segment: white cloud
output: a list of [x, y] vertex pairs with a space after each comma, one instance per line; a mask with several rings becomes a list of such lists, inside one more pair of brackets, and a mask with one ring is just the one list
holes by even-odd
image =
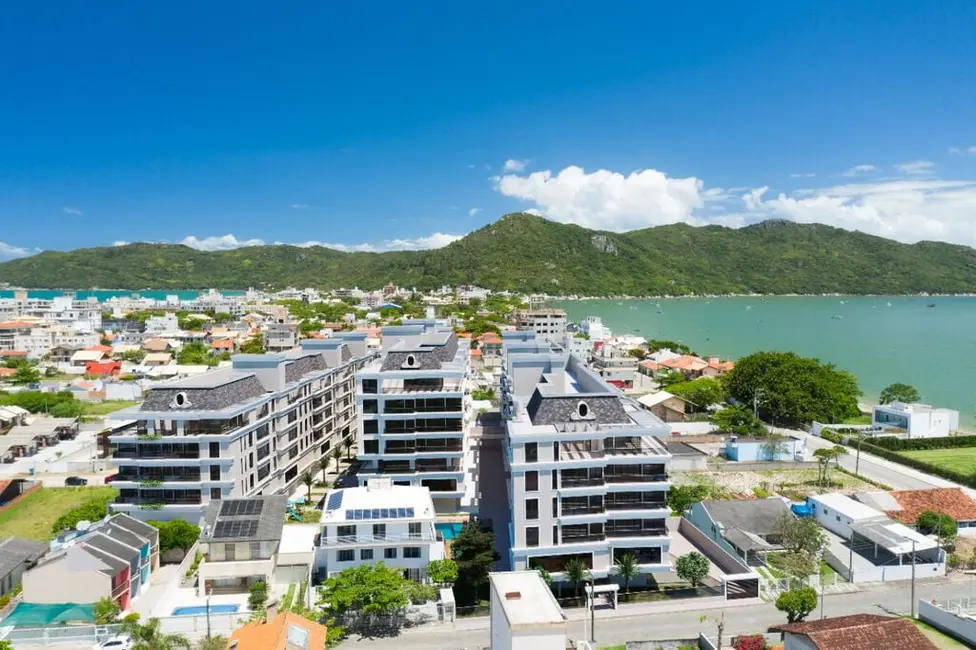
[[951, 147], [949, 150], [949, 154], [952, 155], [964, 156], [969, 155], [976, 155], [976, 144], [968, 147]]
[[894, 165], [898, 170], [905, 174], [912, 175], [927, 174], [932, 172], [935, 166], [935, 163], [931, 161], [919, 160]]
[[308, 209], [310, 206], [307, 204], [298, 203], [294, 203], [289, 206], [293, 209]]
[[468, 164], [467, 167], [469, 169], [473, 169], [477, 166], [474, 164]]
[[580, 167], [570, 166], [555, 174], [548, 170], [535, 172], [526, 176], [509, 174], [495, 178], [495, 189], [502, 194], [536, 204], [545, 216], [555, 221], [604, 230], [623, 231], [682, 221], [693, 222], [692, 211], [705, 203], [702, 181], [694, 177], [675, 179], [653, 169], [635, 171], [627, 176], [603, 169], [588, 174]]
[[115, 240], [117, 241], [113, 241], [112, 246], [115, 247], [125, 246], [129, 244], [130, 242], [122, 240]]
[[519, 172], [523, 171], [526, 167], [528, 160], [508, 159], [504, 164], [502, 171], [505, 172]]
[[480, 211], [481, 213], [481, 208], [472, 208], [468, 210], [468, 217], [472, 217], [476, 216]]
[[84, 213], [80, 209], [71, 207], [63, 207], [63, 212], [67, 214], [78, 216], [82, 216]]
[[872, 164], [859, 164], [845, 171], [843, 175], [847, 177], [852, 177], [871, 172], [877, 171], [877, 167]]
[[226, 234], [222, 236], [212, 236], [201, 239], [191, 235], [186, 237], [178, 243], [205, 252], [228, 250], [249, 246], [259, 246], [264, 244], [264, 241], [260, 239], [254, 239], [240, 240], [232, 234]]
[[23, 247], [11, 245], [0, 241], [0, 261], [12, 260], [13, 259], [27, 257], [42, 251], [38, 248], [30, 249]]
[[789, 178], [813, 178], [817, 175], [811, 172], [809, 173], [791, 173]]

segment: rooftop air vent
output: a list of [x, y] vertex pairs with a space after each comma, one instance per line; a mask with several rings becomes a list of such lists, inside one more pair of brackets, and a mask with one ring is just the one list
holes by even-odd
[[570, 415], [572, 420], [593, 420], [595, 417], [591, 410], [590, 406], [584, 401], [579, 401], [576, 406], [576, 412]]

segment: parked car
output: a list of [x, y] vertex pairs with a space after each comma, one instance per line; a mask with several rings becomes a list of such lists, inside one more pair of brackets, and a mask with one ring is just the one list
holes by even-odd
[[101, 643], [96, 643], [91, 650], [130, 650], [134, 644], [132, 638], [126, 635], [120, 635], [112, 637]]
[[104, 482], [105, 484], [109, 484], [111, 483], [119, 477], [118, 473], [114, 474], [108, 475], [104, 478]]
[[88, 485], [88, 481], [86, 478], [75, 476], [71, 476], [66, 478], [64, 482], [65, 486], [84, 486]]

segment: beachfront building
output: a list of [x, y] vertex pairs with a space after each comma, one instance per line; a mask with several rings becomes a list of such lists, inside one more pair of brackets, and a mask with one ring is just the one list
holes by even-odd
[[528, 310], [517, 310], [515, 314], [515, 329], [533, 332], [537, 337], [556, 342], [562, 343], [566, 331], [567, 319], [566, 312], [561, 309], [532, 309]]
[[902, 430], [907, 433], [909, 438], [943, 437], [949, 435], [959, 428], [959, 411], [943, 408], [936, 408], [923, 404], [908, 404], [896, 401], [888, 404], [876, 405], [872, 408], [872, 426], [876, 428]]
[[615, 559], [622, 553], [634, 553], [644, 574], [670, 571], [670, 539], [666, 523], [670, 511], [667, 505], [669, 453], [661, 440], [670, 436], [670, 428], [654, 415], [619, 395], [617, 390], [575, 357], [540, 342], [528, 340], [519, 332], [506, 336], [506, 357], [501, 380], [503, 416], [506, 422], [508, 484], [511, 515], [511, 566], [514, 571], [543, 566], [558, 580], [567, 561], [579, 557], [598, 579], [613, 575]]
[[373, 354], [366, 351], [364, 338], [351, 337], [302, 341], [302, 346], [281, 354], [235, 355], [230, 366], [154, 386], [141, 405], [115, 413], [114, 418], [132, 421], [127, 427], [116, 429], [108, 439], [115, 446], [112, 462], [120, 468], [114, 485], [121, 491], [112, 508], [146, 520], [181, 518], [197, 523], [211, 501], [294, 491], [302, 472], [345, 438], [355, 435], [356, 420], [352, 391], [355, 372], [369, 362]]
[[444, 542], [438, 540], [435, 528], [436, 513], [429, 488], [419, 486], [393, 485], [389, 478], [370, 480], [366, 486], [340, 489], [331, 492], [326, 502], [321, 520], [321, 532], [315, 555], [314, 571], [322, 580], [345, 569], [382, 561], [385, 565], [401, 569], [408, 578], [420, 582], [426, 581], [426, 567], [430, 561], [445, 558]]
[[360, 485], [365, 485], [370, 479], [388, 477], [397, 485], [421, 486], [429, 488], [437, 513], [472, 512], [478, 507], [472, 477], [475, 470], [474, 455], [468, 444], [468, 431], [473, 418], [468, 387], [470, 350], [469, 341], [458, 337], [452, 328], [436, 326], [434, 321], [407, 321], [399, 326], [383, 327], [383, 354], [359, 372], [356, 382], [356, 399], [360, 421], [358, 455], [360, 466], [357, 475]]

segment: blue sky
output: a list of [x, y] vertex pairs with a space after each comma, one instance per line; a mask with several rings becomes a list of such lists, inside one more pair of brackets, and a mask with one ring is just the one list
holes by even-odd
[[910, 241], [933, 239], [976, 245], [976, 9], [971, 2], [702, 2], [675, 7], [654, 3], [289, 3], [283, 7], [264, 2], [54, 2], [9, 4], [0, 21], [0, 258], [119, 242], [168, 240], [211, 250], [251, 242], [321, 243], [378, 250], [439, 246], [512, 210], [533, 210], [555, 220], [618, 231], [680, 221], [737, 226], [770, 217], [822, 222]]

